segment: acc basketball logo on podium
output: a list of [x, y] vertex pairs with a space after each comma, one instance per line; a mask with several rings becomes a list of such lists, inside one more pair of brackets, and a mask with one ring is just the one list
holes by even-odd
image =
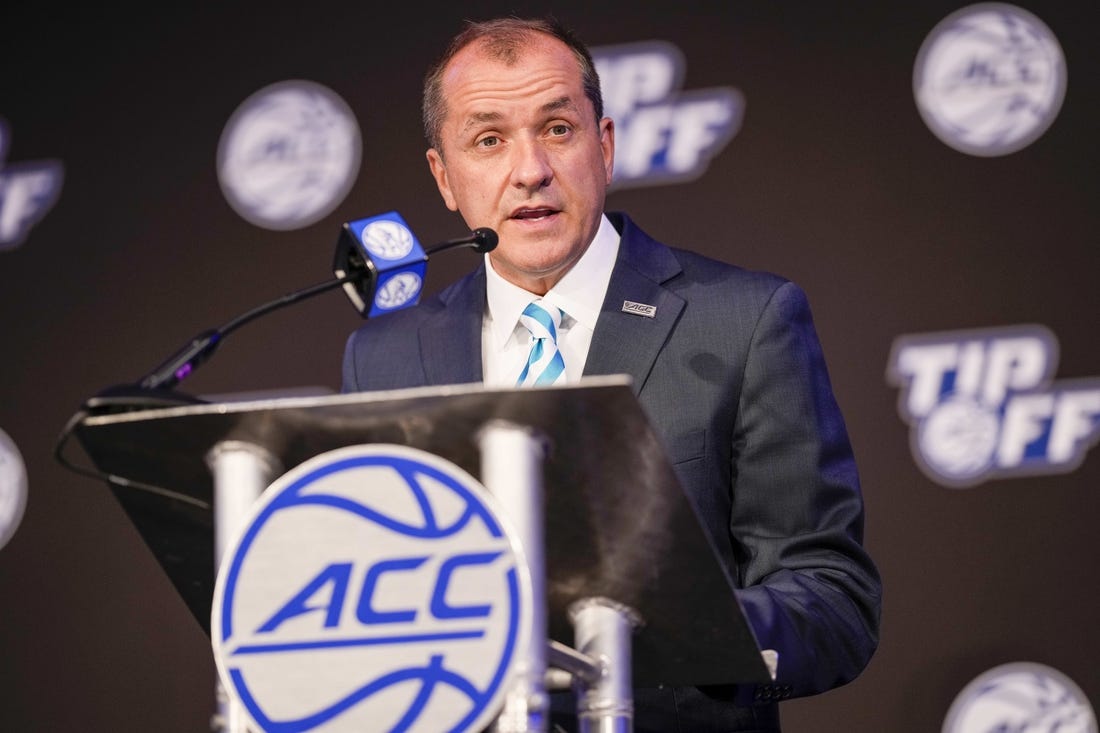
[[436, 456], [403, 446], [373, 445], [340, 449], [311, 459], [276, 481], [259, 500], [236, 545], [226, 553], [217, 581], [211, 627], [215, 657], [223, 683], [241, 703], [258, 729], [266, 731], [478, 731], [490, 724], [500, 710], [514, 657], [526, 633], [530, 588], [522, 553], [485, 488], [458, 467]]

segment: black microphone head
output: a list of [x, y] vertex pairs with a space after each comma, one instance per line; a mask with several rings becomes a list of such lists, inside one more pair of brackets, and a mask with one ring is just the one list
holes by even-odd
[[475, 229], [472, 233], [474, 240], [472, 248], [479, 253], [486, 253], [491, 251], [497, 246], [499, 239], [497, 234], [494, 230], [485, 227]]

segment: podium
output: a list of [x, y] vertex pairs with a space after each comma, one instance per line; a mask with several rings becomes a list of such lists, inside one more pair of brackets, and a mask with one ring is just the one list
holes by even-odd
[[218, 547], [216, 516], [236, 492], [232, 472], [220, 474], [213, 455], [226, 446], [258, 448], [272, 478], [319, 454], [342, 447], [367, 443], [390, 443], [421, 449], [450, 461], [474, 476], [482, 476], [486, 458], [478, 438], [487, 425], [516, 425], [546, 446], [541, 462], [544, 494], [546, 632], [563, 660], [575, 633], [569, 611], [590, 599], [610, 599], [640, 616], [629, 657], [634, 687], [768, 682], [770, 673], [733, 592], [732, 584], [631, 388], [627, 377], [596, 377], [571, 386], [518, 390], [489, 390], [476, 385], [167, 407], [85, 417], [74, 432], [98, 470], [133, 484], [111, 486], [117, 498], [185, 602], [208, 635]]

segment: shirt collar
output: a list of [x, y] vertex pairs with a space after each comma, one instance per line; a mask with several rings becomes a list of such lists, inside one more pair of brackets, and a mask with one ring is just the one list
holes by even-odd
[[[589, 330], [594, 331], [617, 255], [620, 237], [606, 216], [601, 216], [600, 224], [592, 242], [580, 258], [542, 299], [562, 309], [572, 319]], [[491, 329], [491, 339], [495, 347], [502, 348], [514, 332], [520, 316], [528, 304], [538, 296], [507, 281], [493, 270], [488, 253], [485, 257], [487, 305]]]

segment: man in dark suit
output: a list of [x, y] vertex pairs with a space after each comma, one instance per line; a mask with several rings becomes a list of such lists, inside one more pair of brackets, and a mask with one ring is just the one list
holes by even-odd
[[636, 731], [779, 731], [777, 700], [829, 690], [856, 677], [877, 646], [881, 583], [862, 545], [863, 506], [852, 451], [831, 388], [805, 296], [795, 285], [771, 274], [753, 273], [656, 242], [622, 214], [604, 214], [605, 193], [613, 172], [614, 124], [602, 115], [599, 83], [586, 48], [555, 24], [509, 19], [471, 25], [457, 37], [426, 80], [424, 110], [430, 168], [446, 205], [461, 214], [471, 228], [491, 227], [501, 242], [476, 271], [418, 306], [368, 322], [349, 339], [343, 369], [345, 392], [476, 382], [494, 386], [514, 385], [528, 359], [530, 338], [519, 317], [532, 299], [552, 314], [567, 383], [586, 375], [629, 374], [643, 408], [663, 440], [674, 468], [712, 537], [761, 646], [780, 653], [776, 684], [756, 687], [664, 688], [635, 691]]

